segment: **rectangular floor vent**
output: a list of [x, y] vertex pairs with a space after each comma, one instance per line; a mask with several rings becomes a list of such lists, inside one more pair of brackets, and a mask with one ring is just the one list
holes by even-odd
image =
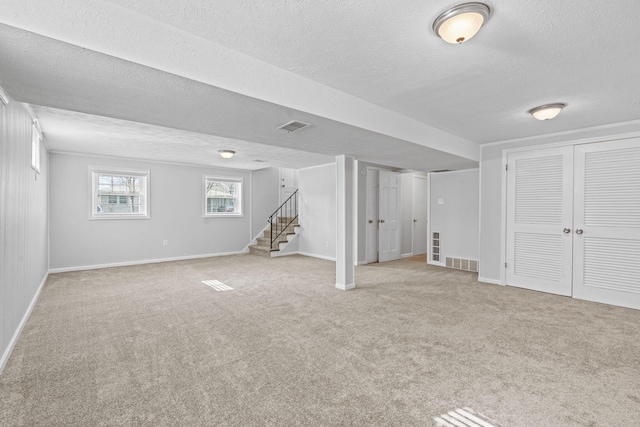
[[216, 290], [217, 291], [227, 291], [232, 290], [234, 289], [230, 287], [219, 281], [215, 280], [204, 280], [206, 281], [202, 281], [202, 283]]
[[470, 260], [448, 257], [446, 257], [446, 264], [445, 262], [446, 267], [463, 270], [467, 271], [478, 272], [478, 261], [474, 260]]

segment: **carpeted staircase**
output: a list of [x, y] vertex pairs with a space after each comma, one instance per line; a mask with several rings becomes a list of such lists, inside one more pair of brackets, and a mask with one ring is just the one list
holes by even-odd
[[[277, 221], [273, 224], [273, 235], [278, 236], [271, 249], [271, 225], [268, 225], [264, 232], [262, 237], [257, 238], [257, 245], [249, 245], [249, 252], [252, 254], [261, 255], [267, 257], [276, 256], [278, 252], [282, 249], [291, 241], [293, 236], [298, 233], [300, 227], [297, 216], [292, 222], [290, 217], [278, 217]], [[290, 222], [292, 223], [287, 226], [285, 225]]]

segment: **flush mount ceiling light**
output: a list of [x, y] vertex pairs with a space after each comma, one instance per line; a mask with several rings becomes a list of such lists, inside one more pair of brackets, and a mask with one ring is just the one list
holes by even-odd
[[536, 107], [528, 111], [535, 118], [542, 121], [552, 119], [556, 117], [566, 105], [565, 103], [555, 103], [551, 104], [547, 104]]
[[226, 159], [230, 159], [235, 153], [235, 151], [229, 150], [220, 150], [218, 151], [220, 155], [220, 156]]
[[488, 20], [491, 12], [489, 6], [483, 3], [475, 2], [471, 2], [458, 5], [440, 14], [433, 23], [432, 27], [434, 32], [441, 38], [447, 42], [453, 44], [460, 44], [472, 38]]

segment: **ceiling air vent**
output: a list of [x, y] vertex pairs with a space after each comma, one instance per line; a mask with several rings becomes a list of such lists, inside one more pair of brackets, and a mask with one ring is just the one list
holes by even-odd
[[297, 131], [305, 127], [309, 126], [309, 124], [297, 121], [292, 121], [278, 127], [277, 129], [282, 130], [283, 130], [290, 133], [293, 132]]

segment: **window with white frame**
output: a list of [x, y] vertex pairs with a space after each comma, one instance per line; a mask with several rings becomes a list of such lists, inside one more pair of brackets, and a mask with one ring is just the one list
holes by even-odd
[[90, 218], [95, 219], [114, 219], [137, 218], [145, 219], [150, 217], [149, 206], [149, 171], [113, 169], [90, 167], [91, 175], [91, 200], [90, 207], [91, 211]]
[[42, 140], [42, 136], [40, 132], [37, 127], [37, 121], [35, 120], [33, 121], [32, 130], [31, 163], [32, 168], [39, 173], [40, 171], [40, 144]]
[[208, 176], [204, 176], [204, 216], [243, 216], [242, 205], [242, 190], [243, 182], [242, 178], [225, 178]]

